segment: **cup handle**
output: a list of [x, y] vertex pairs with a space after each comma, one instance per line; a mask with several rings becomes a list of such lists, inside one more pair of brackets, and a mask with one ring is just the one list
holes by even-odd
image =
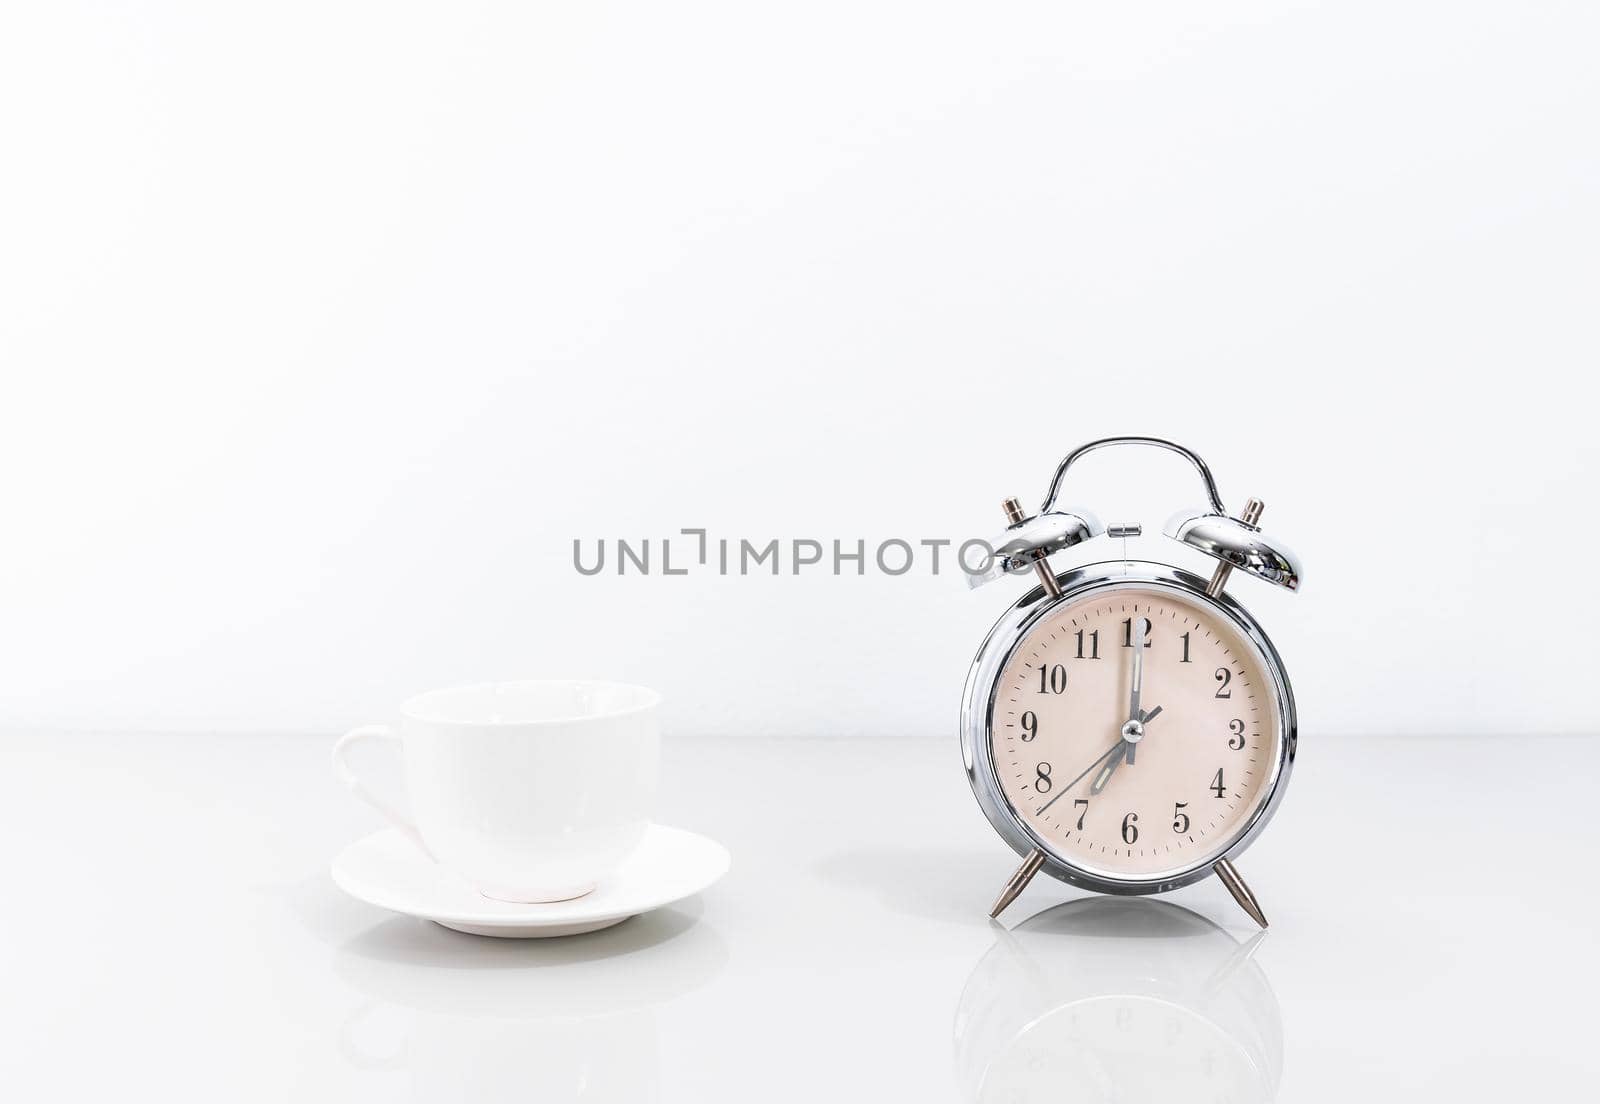
[[377, 794], [363, 782], [347, 761], [346, 757], [350, 749], [363, 740], [380, 739], [399, 745], [401, 736], [388, 725], [377, 724], [358, 727], [344, 734], [336, 743], [331, 754], [335, 776], [349, 791], [372, 807], [393, 825], [399, 829], [425, 854], [433, 858], [413, 821], [390, 802]]

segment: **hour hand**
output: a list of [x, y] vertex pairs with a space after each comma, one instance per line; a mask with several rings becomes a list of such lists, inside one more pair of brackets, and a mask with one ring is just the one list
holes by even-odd
[[1112, 775], [1124, 758], [1131, 758], [1133, 745], [1124, 740], [1114, 750], [1092, 782], [1089, 791], [1091, 795], [1098, 795], [1104, 788]]

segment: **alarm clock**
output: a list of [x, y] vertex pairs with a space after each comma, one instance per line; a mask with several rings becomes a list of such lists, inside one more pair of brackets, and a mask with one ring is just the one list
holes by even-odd
[[[1281, 658], [1256, 620], [1226, 589], [1234, 572], [1297, 592], [1303, 575], [1296, 556], [1257, 525], [1264, 507], [1256, 498], [1229, 517], [1207, 464], [1191, 450], [1160, 437], [1118, 436], [1081, 445], [1060, 462], [1040, 511], [1029, 517], [1015, 498], [1003, 504], [1009, 526], [970, 585], [1028, 572], [1038, 582], [1001, 616], [979, 650], [967, 677], [960, 714], [964, 767], [979, 805], [998, 834], [1023, 858], [989, 913], [997, 917], [1041, 870], [1068, 884], [1106, 894], [1154, 894], [1180, 888], [1215, 873], [1257, 925], [1268, 925], [1262, 909], [1235, 867], [1235, 860], [1263, 830], [1283, 797], [1295, 757], [1296, 719], [1292, 690]], [[1091, 512], [1059, 505], [1063, 482], [1071, 466], [1089, 452], [1112, 446], [1151, 446], [1175, 452], [1196, 468], [1208, 502], [1173, 515], [1164, 532], [1179, 544], [1219, 561], [1207, 577], [1171, 564], [1115, 557], [1057, 573], [1048, 557], [1099, 538], [1140, 535], [1134, 524], [1104, 528]]]

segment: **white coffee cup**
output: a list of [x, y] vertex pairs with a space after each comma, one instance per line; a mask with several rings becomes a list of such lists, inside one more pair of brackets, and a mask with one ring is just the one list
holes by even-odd
[[[486, 896], [520, 903], [568, 900], [588, 892], [638, 846], [652, 815], [659, 753], [658, 694], [643, 687], [596, 681], [525, 681], [464, 686], [425, 693], [404, 703], [399, 726], [367, 725], [343, 735], [333, 750], [335, 774], [355, 793], [405, 832], [439, 863], [464, 875]], [[355, 743], [376, 737], [401, 744], [410, 817], [371, 791], [350, 768], [345, 756]]]

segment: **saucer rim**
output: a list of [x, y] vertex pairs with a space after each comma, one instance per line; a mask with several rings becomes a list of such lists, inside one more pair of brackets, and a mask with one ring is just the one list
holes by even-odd
[[595, 898], [619, 883], [602, 881], [595, 891], [567, 901], [539, 903], [514, 903], [483, 897], [482, 901], [492, 912], [447, 908], [419, 908], [415, 902], [401, 903], [390, 888], [353, 875], [348, 869], [350, 857], [360, 849], [386, 845], [393, 839], [418, 859], [426, 859], [396, 827], [380, 828], [343, 847], [330, 862], [330, 874], [337, 887], [356, 900], [405, 916], [418, 917], [450, 926], [452, 922], [476, 927], [509, 928], [561, 927], [610, 920], [615, 922], [676, 903], [705, 891], [724, 877], [731, 868], [731, 854], [721, 842], [697, 832], [652, 821], [646, 829], [646, 841], [653, 837], [677, 846], [692, 844], [716, 855], [706, 872], [695, 879], [693, 887], [629, 899], [619, 897]]

